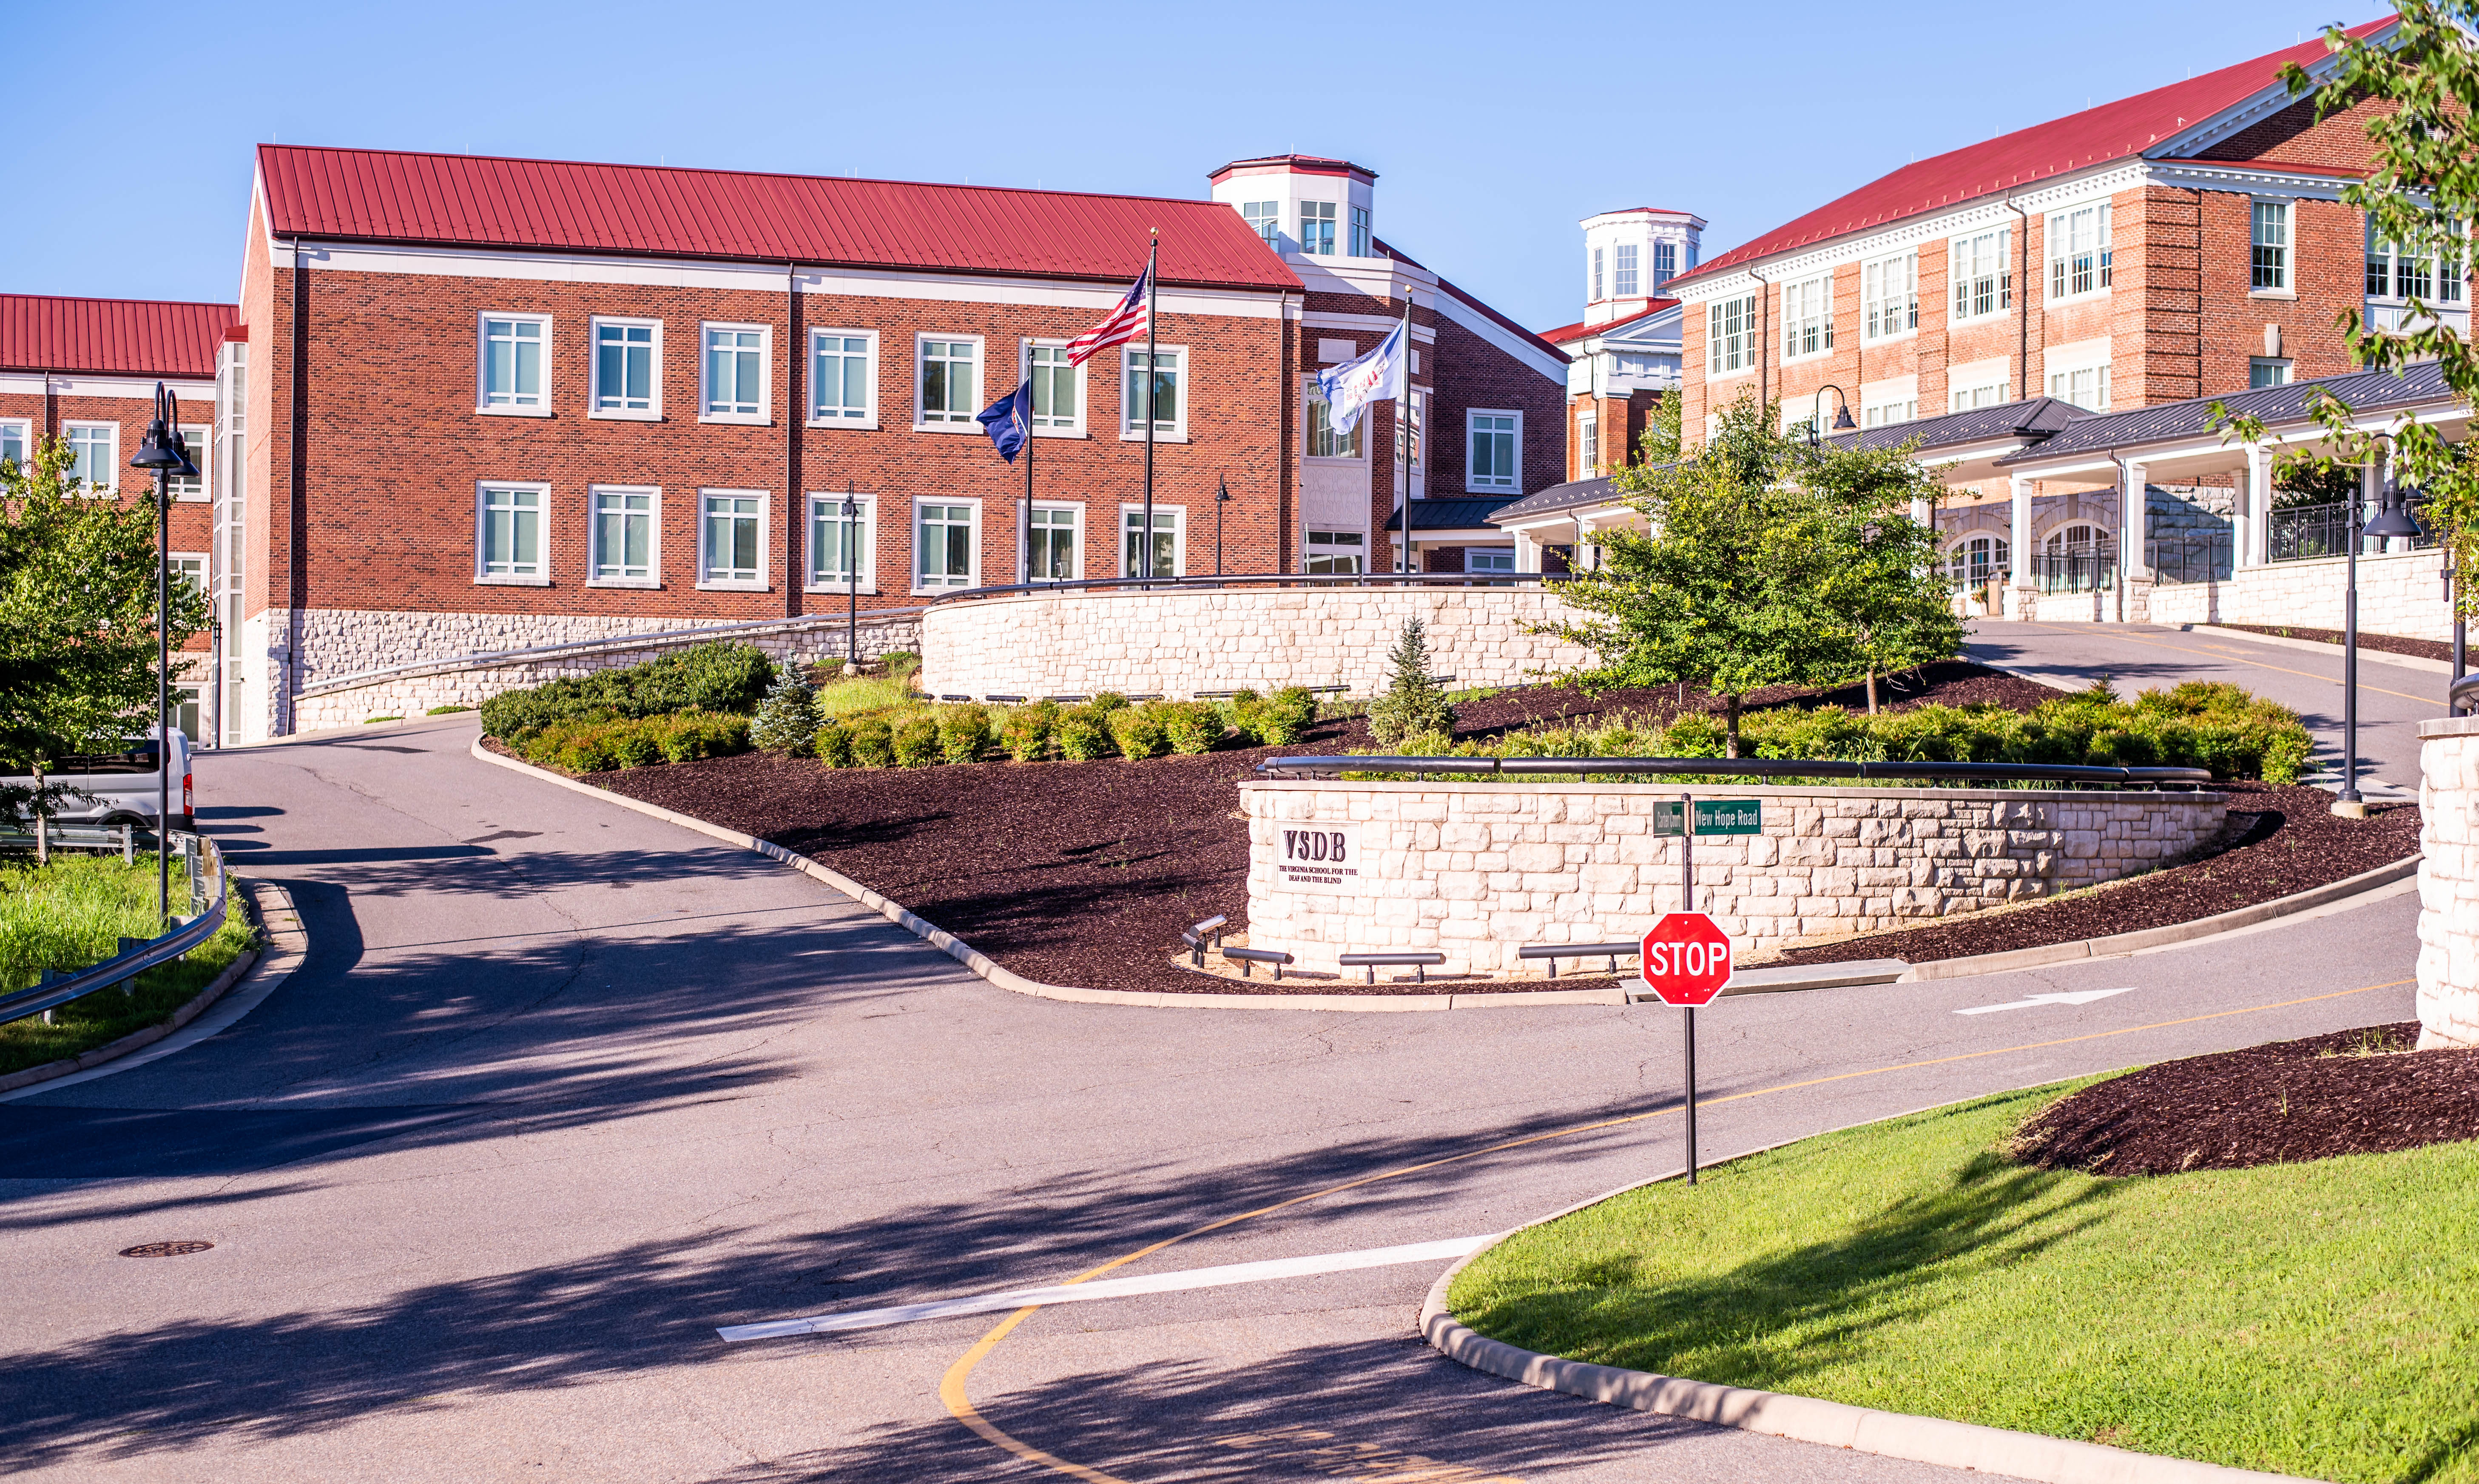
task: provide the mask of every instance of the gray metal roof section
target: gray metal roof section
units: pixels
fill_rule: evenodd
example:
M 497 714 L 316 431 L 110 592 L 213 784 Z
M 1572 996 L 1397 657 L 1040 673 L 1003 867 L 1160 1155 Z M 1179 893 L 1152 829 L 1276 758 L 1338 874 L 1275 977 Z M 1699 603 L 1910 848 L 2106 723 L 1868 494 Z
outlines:
M 1867 449 L 1893 448 L 1917 439 L 1922 451 L 2017 439 L 2037 443 L 2052 438 L 2071 423 L 2095 415 L 2057 398 L 2042 397 L 1864 429 L 1828 438 L 1827 442 L 1837 448 Z
M 2415 364 L 2403 371 L 2370 371 L 2271 388 L 2195 398 L 2081 418 L 2044 443 L 1997 460 L 2004 465 L 2045 460 L 2063 454 L 2117 451 L 2158 443 L 2189 440 L 2211 433 L 2210 410 L 2215 402 L 2224 403 L 2233 415 L 2250 414 L 2272 425 L 2308 422 L 2307 402 L 2310 393 L 2320 386 L 2358 413 L 2451 399 L 2436 362 Z
M 1477 528 L 1487 524 L 1489 517 L 1503 507 L 1516 502 L 1516 497 L 1489 497 L 1420 499 L 1409 502 L 1413 530 Z M 1384 529 L 1400 529 L 1400 515 L 1391 513 Z
M 1609 504 L 1618 499 L 1611 477 L 1603 476 L 1552 486 L 1503 505 L 1488 518 L 1493 525 L 1571 508 Z

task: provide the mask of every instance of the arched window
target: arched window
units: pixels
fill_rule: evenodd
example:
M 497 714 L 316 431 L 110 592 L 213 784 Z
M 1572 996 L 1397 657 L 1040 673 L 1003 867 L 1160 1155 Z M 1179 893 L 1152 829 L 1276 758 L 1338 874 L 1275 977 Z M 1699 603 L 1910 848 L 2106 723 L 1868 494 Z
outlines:
M 2045 552 L 2052 555 L 2082 555 L 2106 547 L 2110 538 L 2106 531 L 2088 522 L 2071 522 L 2049 533 L 2043 544 Z
M 1946 574 L 1950 581 L 1966 588 L 1979 587 L 2005 576 L 2010 569 L 2010 548 L 2006 538 L 1990 534 L 1965 536 L 1951 546 L 1946 554 Z

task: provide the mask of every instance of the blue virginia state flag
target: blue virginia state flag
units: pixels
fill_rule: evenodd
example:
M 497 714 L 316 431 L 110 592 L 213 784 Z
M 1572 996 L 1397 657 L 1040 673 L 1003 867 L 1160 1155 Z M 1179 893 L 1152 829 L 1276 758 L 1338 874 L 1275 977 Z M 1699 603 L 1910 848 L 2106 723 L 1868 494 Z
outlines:
M 1025 447 L 1029 437 L 1031 410 L 1031 390 L 1029 379 L 977 415 L 998 451 L 1010 463 Z
M 1408 362 L 1403 325 L 1399 322 L 1376 347 L 1357 359 L 1316 373 L 1328 409 L 1329 422 L 1340 433 L 1350 433 L 1368 402 L 1400 398 L 1404 394 Z

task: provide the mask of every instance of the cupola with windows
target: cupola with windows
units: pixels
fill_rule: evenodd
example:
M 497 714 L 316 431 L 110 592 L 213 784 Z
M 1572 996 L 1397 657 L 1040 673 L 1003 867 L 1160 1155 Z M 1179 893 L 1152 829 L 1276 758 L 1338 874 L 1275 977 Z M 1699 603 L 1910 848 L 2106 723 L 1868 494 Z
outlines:
M 1706 221 L 1689 213 L 1656 208 L 1636 208 L 1603 213 L 1583 219 L 1586 291 L 1585 324 L 1598 324 L 1634 316 L 1648 308 L 1669 280 L 1695 268 L 1699 261 L 1701 230 Z
M 1374 171 L 1342 160 L 1289 154 L 1232 162 L 1210 174 L 1212 198 L 1240 212 L 1269 246 L 1280 253 L 1316 258 L 1376 258 L 1373 215 Z

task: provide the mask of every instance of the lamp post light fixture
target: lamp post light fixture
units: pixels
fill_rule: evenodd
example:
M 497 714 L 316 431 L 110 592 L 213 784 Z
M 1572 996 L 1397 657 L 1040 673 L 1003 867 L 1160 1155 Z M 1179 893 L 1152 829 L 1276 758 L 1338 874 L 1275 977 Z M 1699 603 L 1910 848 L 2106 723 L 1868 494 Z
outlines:
M 1820 447 L 1822 442 L 1822 400 L 1826 392 L 1832 392 L 1837 399 L 1838 409 L 1832 431 L 1837 433 L 1855 430 L 1857 425 L 1851 415 L 1846 395 L 1837 385 L 1827 384 L 1817 393 L 1811 418 L 1806 424 L 1806 440 L 1811 449 Z
M 848 678 L 858 675 L 856 626 L 857 599 L 857 507 L 853 496 L 852 483 L 848 478 L 846 491 L 840 507 L 848 579 L 848 652 L 843 673 Z
M 1227 479 L 1217 475 L 1217 493 L 1215 499 L 1215 575 L 1218 578 L 1224 573 L 1223 554 L 1223 543 L 1225 507 L 1232 498 L 1227 487 Z
M 2357 563 L 2364 538 L 2415 538 L 2424 533 L 2402 508 L 2397 487 L 2379 487 L 2380 509 L 2372 519 L 2364 519 L 2364 483 L 2349 503 L 2350 531 L 2348 540 L 2344 634 L 2343 757 L 2341 786 L 2338 792 L 2332 812 L 2346 817 L 2365 817 L 2365 806 L 2357 784 L 2358 755 L 2356 741 L 2358 674 L 2357 651 L 2359 599 Z M 2378 480 L 2377 464 L 2366 464 L 2366 482 Z
M 168 915 L 169 770 L 171 761 L 168 659 L 168 607 L 170 574 L 168 541 L 169 478 L 194 478 L 199 473 L 178 430 L 178 401 L 160 381 L 156 387 L 153 416 L 129 467 L 153 472 L 158 511 L 158 740 L 159 810 L 155 830 L 159 883 L 158 924 Z

